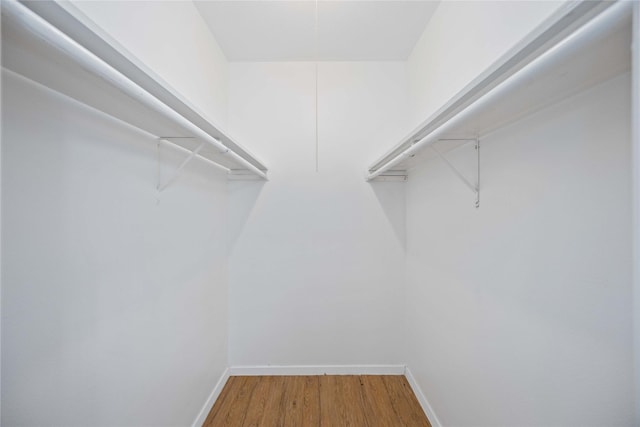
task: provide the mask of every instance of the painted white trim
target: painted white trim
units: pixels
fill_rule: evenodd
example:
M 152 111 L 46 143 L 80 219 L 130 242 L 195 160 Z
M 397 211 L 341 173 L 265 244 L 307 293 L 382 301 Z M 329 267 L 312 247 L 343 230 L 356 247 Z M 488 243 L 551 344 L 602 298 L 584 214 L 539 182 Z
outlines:
M 229 368 L 229 375 L 236 376 L 249 376 L 268 375 L 272 376 L 283 375 L 382 375 L 403 375 L 405 372 L 405 365 L 290 365 L 286 366 L 278 365 L 268 365 L 264 366 L 233 366 Z
M 407 379 L 417 398 L 432 426 L 433 427 L 442 427 L 442 425 L 419 385 L 416 380 L 413 376 L 408 366 L 405 371 L 405 376 Z
M 215 402 L 221 393 L 223 388 L 230 376 L 230 369 L 226 368 L 211 393 L 207 399 L 198 415 L 192 425 L 192 427 L 201 427 L 204 423 Z

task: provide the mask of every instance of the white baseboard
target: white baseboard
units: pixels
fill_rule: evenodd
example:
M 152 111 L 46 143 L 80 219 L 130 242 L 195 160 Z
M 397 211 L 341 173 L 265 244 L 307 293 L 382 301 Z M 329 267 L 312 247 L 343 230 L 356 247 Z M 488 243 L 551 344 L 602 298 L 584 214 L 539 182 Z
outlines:
M 422 391 L 416 380 L 411 373 L 410 369 L 407 367 L 405 371 L 405 375 L 419 402 L 433 427 L 442 427 L 440 421 L 436 415 L 426 397 Z
M 233 366 L 229 368 L 229 374 L 233 376 L 246 376 L 269 375 L 273 376 L 292 375 L 393 375 L 403 375 L 405 372 L 405 365 L 291 365 L 287 366 L 273 365 L 265 366 Z
M 209 396 L 204 404 L 204 405 L 192 425 L 192 427 L 201 427 L 204 423 L 215 402 L 216 401 L 230 376 L 230 370 L 228 367 L 223 373 Z

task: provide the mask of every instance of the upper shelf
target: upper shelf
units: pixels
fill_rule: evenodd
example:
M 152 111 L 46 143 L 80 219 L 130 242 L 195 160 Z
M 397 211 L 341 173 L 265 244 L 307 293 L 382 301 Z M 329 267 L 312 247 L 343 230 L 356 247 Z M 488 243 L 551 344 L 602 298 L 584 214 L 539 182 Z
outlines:
M 123 47 L 71 5 L 50 1 L 42 2 L 38 1 L 19 3 L 14 0 L 2 1 L 2 66 L 33 81 L 37 82 L 156 136 L 193 152 L 204 142 L 197 155 L 224 167 L 233 175 L 249 175 L 266 179 L 267 168 L 246 150 L 216 126 L 151 70 L 146 67 Z
M 585 89 L 629 70 L 631 66 L 631 14 L 632 2 L 605 2 L 586 1 L 569 3 L 552 16 L 447 103 L 372 165 L 367 172 L 367 181 L 397 170 L 406 170 L 414 166 L 429 154 L 423 149 L 440 140 L 477 138 Z

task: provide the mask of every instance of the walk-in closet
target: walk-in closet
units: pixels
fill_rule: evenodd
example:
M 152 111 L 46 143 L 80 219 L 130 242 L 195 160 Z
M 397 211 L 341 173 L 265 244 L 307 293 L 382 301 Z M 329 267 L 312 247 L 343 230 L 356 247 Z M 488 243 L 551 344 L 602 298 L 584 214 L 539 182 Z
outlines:
M 240 426 L 640 427 L 640 5 L 639 1 L 211 0 L 159 1 L 1 0 L 0 291 L 0 422 L 2 426 L 161 427 Z

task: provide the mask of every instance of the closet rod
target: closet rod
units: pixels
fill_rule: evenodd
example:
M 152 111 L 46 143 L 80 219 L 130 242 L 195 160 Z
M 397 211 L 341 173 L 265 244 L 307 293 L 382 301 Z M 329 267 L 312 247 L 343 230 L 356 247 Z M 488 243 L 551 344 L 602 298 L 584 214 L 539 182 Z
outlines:
M 366 177 L 367 182 L 393 168 L 406 159 L 413 156 L 419 151 L 427 147 L 453 131 L 459 125 L 492 102 L 504 97 L 506 98 L 511 90 L 522 82 L 534 78 L 539 69 L 556 61 L 560 61 L 566 55 L 587 45 L 615 23 L 630 13 L 633 2 L 619 1 L 594 18 L 509 77 L 462 110 L 448 119 L 442 124 L 415 142 L 410 146 L 374 170 L 370 169 Z M 415 132 L 414 137 L 418 136 L 420 132 Z
M 215 148 L 222 154 L 228 155 L 235 162 L 263 179 L 268 180 L 267 175 L 262 171 L 162 102 L 96 56 L 90 51 L 52 25 L 41 17 L 16 0 L 2 0 L 2 14 L 11 20 L 27 30 L 50 46 L 76 63 L 85 70 L 101 78 L 122 92 L 178 125 Z

